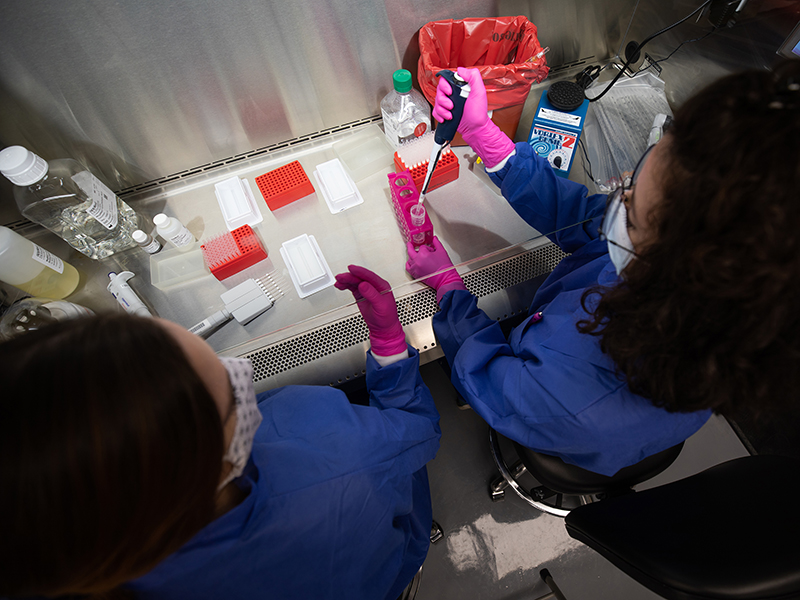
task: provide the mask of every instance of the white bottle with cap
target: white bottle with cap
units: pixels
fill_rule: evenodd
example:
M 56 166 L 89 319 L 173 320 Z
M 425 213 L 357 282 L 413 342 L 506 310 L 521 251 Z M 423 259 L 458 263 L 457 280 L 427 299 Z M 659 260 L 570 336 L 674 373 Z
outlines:
M 150 235 L 143 231 L 138 229 L 133 232 L 132 236 L 134 240 L 144 251 L 150 254 L 155 254 L 162 249 L 161 243 Z
M 191 250 L 194 246 L 196 240 L 192 233 L 175 217 L 170 217 L 163 213 L 159 213 L 154 217 L 153 221 L 157 229 L 157 233 L 175 247 L 183 251 Z
M 77 270 L 71 265 L 22 236 L 4 226 L 0 226 L 0 280 L 16 287 L 32 295 L 59 300 L 69 295 L 78 287 L 80 277 Z
M 73 247 L 91 258 L 100 259 L 136 245 L 131 233 L 138 228 L 138 218 L 135 212 L 86 168 L 72 159 L 45 160 L 21 146 L 11 146 L 0 151 L 0 172 L 16 185 L 14 195 L 19 209 L 23 216 L 45 227 L 62 238 Z

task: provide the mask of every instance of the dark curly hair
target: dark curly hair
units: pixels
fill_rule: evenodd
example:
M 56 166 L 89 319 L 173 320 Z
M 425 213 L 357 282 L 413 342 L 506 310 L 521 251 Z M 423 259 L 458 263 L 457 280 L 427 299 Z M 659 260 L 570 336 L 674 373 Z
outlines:
M 612 358 L 633 392 L 670 411 L 691 411 L 708 408 L 730 417 L 760 418 L 785 412 L 796 405 L 800 379 L 800 99 L 800 61 L 786 61 L 770 71 L 749 71 L 724 77 L 693 96 L 675 114 L 674 125 L 663 141 L 667 146 L 658 179 L 663 197 L 649 222 L 655 238 L 625 270 L 622 282 L 614 288 L 591 288 L 584 293 L 583 306 L 593 317 L 578 324 L 579 331 L 600 336 L 602 350 Z

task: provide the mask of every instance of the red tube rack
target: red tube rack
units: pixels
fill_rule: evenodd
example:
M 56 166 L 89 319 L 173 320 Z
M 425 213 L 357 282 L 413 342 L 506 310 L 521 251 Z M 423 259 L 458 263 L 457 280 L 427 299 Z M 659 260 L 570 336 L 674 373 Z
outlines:
M 249 225 L 243 226 L 210 239 L 201 245 L 202 254 L 206 264 L 214 276 L 220 281 L 227 278 L 256 263 L 267 258 L 267 253 L 258 237 Z
M 405 241 L 413 243 L 417 246 L 432 243 L 433 233 L 433 226 L 426 211 L 425 219 L 422 226 L 416 226 L 411 223 L 410 208 L 419 202 L 419 193 L 409 170 L 398 173 L 388 174 L 391 201 L 396 220 Z
M 256 177 L 255 181 L 269 208 L 273 211 L 292 202 L 315 192 L 314 188 L 298 160 Z
M 459 174 L 459 162 L 454 152 L 444 152 L 440 158 L 432 174 L 428 188 L 428 192 L 444 185 L 458 178 Z M 395 151 L 394 160 L 396 174 L 405 171 L 409 171 L 414 182 L 418 190 L 421 190 L 427 171 L 429 160 L 411 168 L 405 164 L 401 157 Z

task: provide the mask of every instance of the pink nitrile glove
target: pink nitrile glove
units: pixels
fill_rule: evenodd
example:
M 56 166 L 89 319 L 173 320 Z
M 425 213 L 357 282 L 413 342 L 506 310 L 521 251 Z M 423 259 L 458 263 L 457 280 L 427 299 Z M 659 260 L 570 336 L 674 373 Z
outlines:
M 435 235 L 432 240 L 432 247 L 424 244 L 417 249 L 412 242 L 407 243 L 407 251 L 409 258 L 406 264 L 406 270 L 416 279 L 421 279 L 427 285 L 435 289 L 438 304 L 446 292 L 453 290 L 467 290 L 466 286 L 454 266 L 446 250 Z
M 349 290 L 353 295 L 363 318 L 368 328 L 372 354 L 382 356 L 392 356 L 407 350 L 404 331 L 398 317 L 396 303 L 389 284 L 375 273 L 365 268 L 354 265 L 348 265 L 348 272 L 336 275 L 335 287 L 340 290 Z
M 489 119 L 487 94 L 479 70 L 458 67 L 457 74 L 470 84 L 470 92 L 465 104 L 462 118 L 458 128 L 465 142 L 480 156 L 487 168 L 492 168 L 507 159 L 515 150 L 514 143 Z M 454 106 L 449 97 L 453 89 L 444 77 L 440 77 L 432 113 L 437 122 L 441 123 L 452 118 L 451 110 Z

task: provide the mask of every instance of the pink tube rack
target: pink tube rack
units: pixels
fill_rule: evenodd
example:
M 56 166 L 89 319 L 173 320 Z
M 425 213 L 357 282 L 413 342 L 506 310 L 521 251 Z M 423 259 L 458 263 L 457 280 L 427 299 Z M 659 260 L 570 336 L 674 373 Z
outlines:
M 433 227 L 429 217 L 426 212 L 423 225 L 419 226 L 413 225 L 409 209 L 419 201 L 419 193 L 409 170 L 398 173 L 392 173 L 388 174 L 389 185 L 391 196 L 392 207 L 399 227 L 406 242 L 411 242 L 416 246 L 432 243 L 433 233 Z

